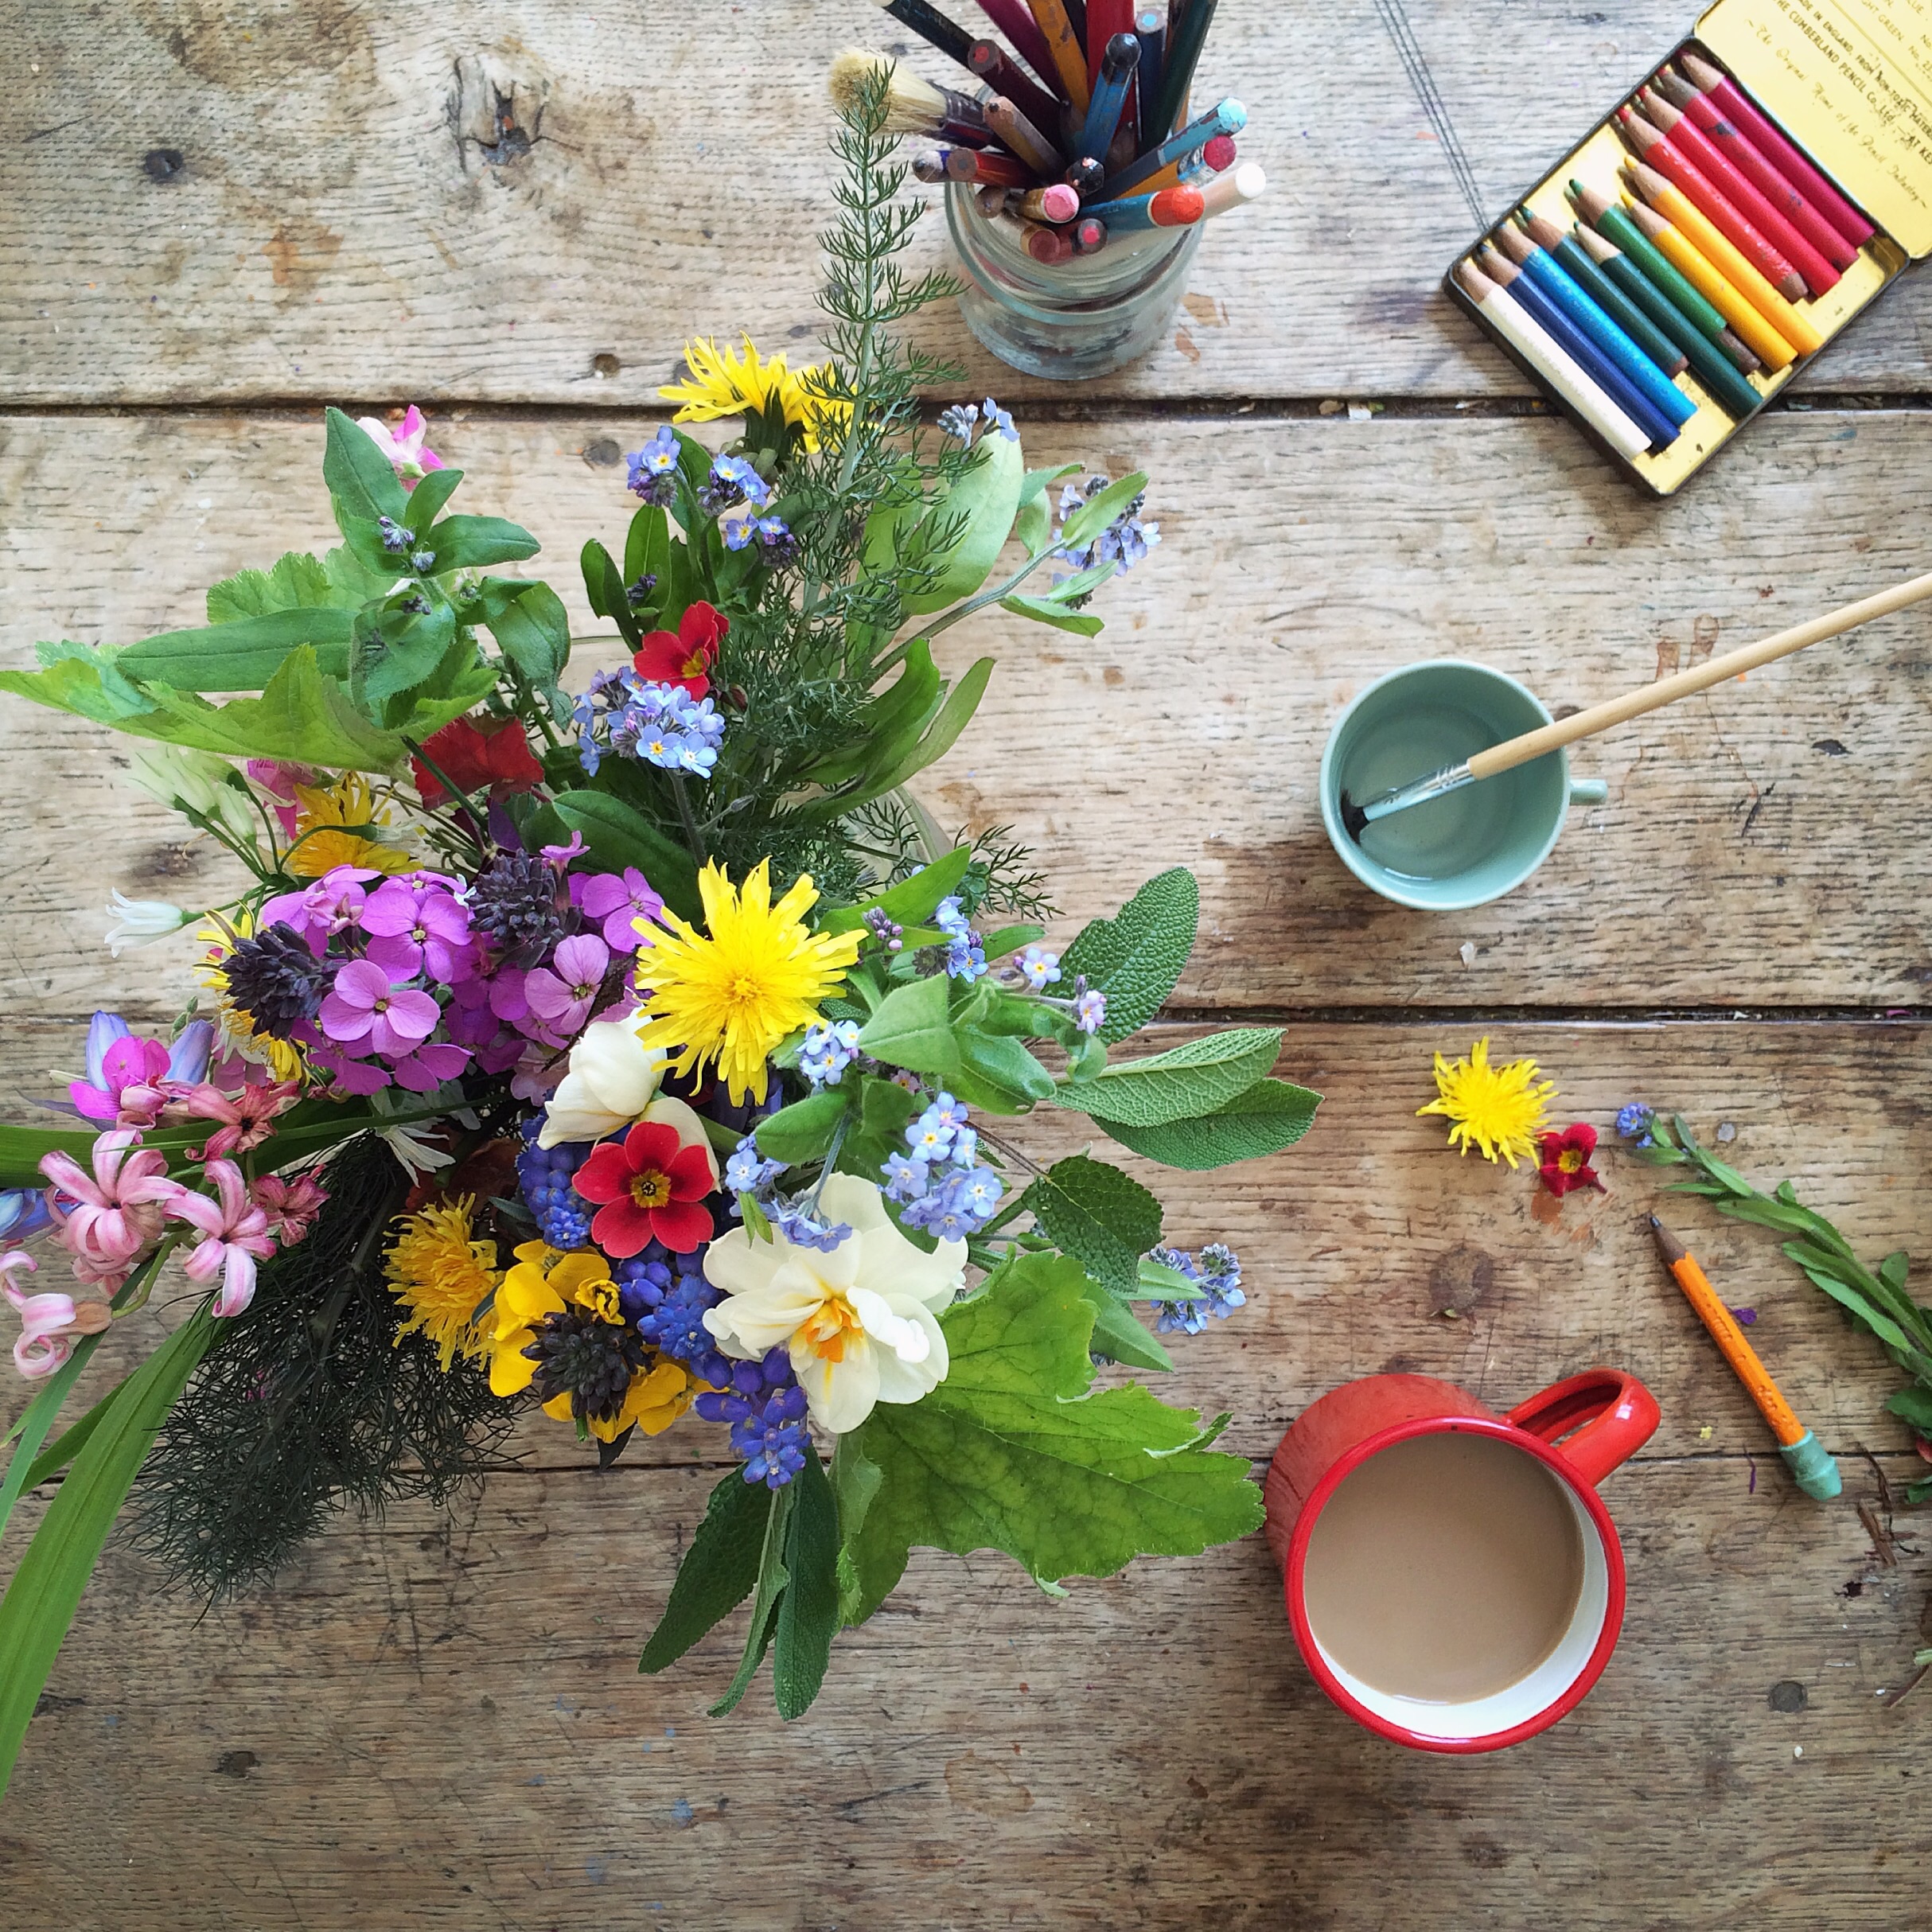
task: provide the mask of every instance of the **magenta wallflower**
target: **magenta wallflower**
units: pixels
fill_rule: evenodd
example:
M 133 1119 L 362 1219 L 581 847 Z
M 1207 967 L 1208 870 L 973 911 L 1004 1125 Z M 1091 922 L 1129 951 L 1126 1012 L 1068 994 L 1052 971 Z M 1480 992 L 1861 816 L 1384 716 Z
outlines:
M 574 874 L 570 882 L 571 898 L 587 919 L 600 922 L 605 942 L 613 952 L 635 952 L 641 944 L 637 921 L 656 920 L 663 910 L 663 902 L 640 871 L 630 867 L 620 874 Z
M 527 975 L 524 991 L 529 1007 L 545 1024 L 547 1032 L 559 1045 L 580 1029 L 592 1010 L 610 960 L 610 950 L 602 941 L 588 933 L 567 937 L 557 945 L 551 968 L 535 968 Z
M 413 1092 L 428 1093 L 458 1076 L 472 1057 L 469 1050 L 462 1046 L 439 1043 L 425 1045 L 394 1062 L 393 1073 L 395 1083 Z
M 388 879 L 369 896 L 361 913 L 361 928 L 371 936 L 365 956 L 395 975 L 407 978 L 426 971 L 430 977 L 446 984 L 473 976 L 476 969 L 475 950 L 470 942 L 470 916 L 437 874 L 419 874 Z
M 39 1167 L 57 1192 L 53 1206 L 58 1241 L 74 1256 L 75 1272 L 84 1280 L 106 1283 L 123 1279 L 142 1251 L 157 1240 L 162 1230 L 166 1205 L 177 1190 L 166 1177 L 166 1157 L 158 1150 L 138 1147 L 139 1135 L 132 1130 L 115 1129 L 99 1135 L 91 1151 L 92 1175 L 64 1152 L 43 1155 Z
M 288 1180 L 275 1175 L 263 1176 L 251 1185 L 251 1198 L 264 1213 L 270 1232 L 282 1247 L 295 1245 L 305 1237 L 317 1213 L 329 1197 L 311 1174 L 302 1174 Z
M 169 1212 L 199 1230 L 204 1237 L 186 1256 L 184 1269 L 190 1279 L 205 1284 L 220 1277 L 222 1285 L 213 1307 L 216 1317 L 230 1317 L 247 1309 L 255 1290 L 257 1260 L 271 1257 L 275 1251 L 265 1209 L 251 1198 L 240 1170 L 232 1161 L 217 1159 L 207 1163 L 205 1174 L 216 1187 L 216 1198 L 177 1186 Z
M 232 1098 L 213 1085 L 204 1083 L 177 1096 L 176 1105 L 189 1117 L 212 1120 L 220 1124 L 202 1150 L 189 1150 L 192 1159 L 207 1160 L 255 1147 L 271 1136 L 273 1119 L 294 1104 L 301 1091 L 299 1081 L 292 1081 L 266 1085 L 245 1085 Z
M 21 1249 L 0 1254 L 0 1291 L 21 1316 L 23 1332 L 12 1346 L 18 1372 L 28 1379 L 43 1379 L 60 1367 L 72 1354 L 75 1337 L 104 1331 L 112 1317 L 111 1309 L 104 1300 L 83 1297 L 79 1302 L 68 1294 L 53 1292 L 30 1293 L 16 1283 L 16 1271 L 35 1272 L 38 1264 Z
M 360 925 L 367 898 L 363 882 L 383 876 L 372 870 L 344 864 L 334 867 L 301 892 L 279 895 L 265 902 L 258 917 L 258 927 L 275 922 L 285 923 L 302 933 L 319 951 L 328 935 Z
M 347 960 L 337 971 L 332 991 L 322 999 L 319 1017 L 323 1032 L 333 1042 L 394 1059 L 411 1053 L 435 1030 L 441 1015 L 436 1000 L 427 993 L 412 989 L 371 960 Z

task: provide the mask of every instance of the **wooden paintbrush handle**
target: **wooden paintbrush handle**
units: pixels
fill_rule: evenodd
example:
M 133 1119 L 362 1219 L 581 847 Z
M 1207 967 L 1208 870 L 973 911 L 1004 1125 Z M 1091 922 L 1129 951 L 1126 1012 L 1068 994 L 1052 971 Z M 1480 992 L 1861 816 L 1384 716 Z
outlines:
M 1467 762 L 1472 778 L 1487 778 L 1785 656 L 1932 597 L 1932 574 L 1927 574 L 1785 631 L 1733 651 L 1476 754 Z

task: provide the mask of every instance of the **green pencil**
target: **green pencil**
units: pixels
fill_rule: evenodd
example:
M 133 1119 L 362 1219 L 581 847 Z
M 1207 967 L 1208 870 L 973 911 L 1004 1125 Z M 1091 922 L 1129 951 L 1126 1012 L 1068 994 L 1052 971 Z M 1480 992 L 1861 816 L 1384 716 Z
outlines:
M 1574 181 L 1569 184 L 1568 197 L 1588 224 L 1636 263 L 1642 271 L 1704 334 L 1714 339 L 1728 326 L 1724 317 L 1654 246 L 1618 204 Z

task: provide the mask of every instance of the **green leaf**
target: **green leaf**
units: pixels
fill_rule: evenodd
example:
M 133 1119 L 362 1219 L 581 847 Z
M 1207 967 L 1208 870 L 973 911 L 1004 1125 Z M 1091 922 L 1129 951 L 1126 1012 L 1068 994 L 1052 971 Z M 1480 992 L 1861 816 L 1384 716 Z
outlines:
M 655 1675 L 685 1653 L 751 1593 L 757 1582 L 773 1493 L 761 1483 L 747 1483 L 735 1467 L 712 1490 L 705 1517 L 677 1571 L 664 1614 L 643 1649 L 639 1672 Z
M 1170 1357 L 1155 1337 L 1127 1306 L 1089 1277 L 1085 1287 L 1086 1297 L 1096 1310 L 1091 1350 L 1124 1365 L 1159 1372 L 1171 1372 L 1174 1365 Z
M 882 1483 L 882 1472 L 865 1455 L 856 1434 L 848 1434 L 839 1438 L 832 1464 L 831 1478 L 837 1504 L 840 1544 L 838 1555 L 839 1615 L 841 1626 L 852 1623 L 863 1587 L 851 1548 L 860 1533 L 865 1517 Z
M 14 1426 L 19 1439 L 0 1485 L 0 1533 L 3 1533 L 18 1498 L 34 1486 L 53 1470 L 40 1469 L 41 1445 L 99 1338 L 90 1334 L 76 1345 L 67 1359 L 37 1391 Z M 72 1429 L 64 1433 L 62 1443 L 76 1432 Z
M 1203 1170 L 1272 1155 L 1297 1142 L 1312 1124 L 1321 1096 L 1304 1088 L 1272 1077 L 1260 1081 L 1210 1114 L 1161 1124 L 1137 1126 L 1111 1119 L 1104 1123 L 1107 1133 L 1135 1152 L 1175 1169 Z
M 993 964 L 1044 937 L 1044 928 L 1031 924 L 1015 924 L 993 929 L 983 937 L 983 950 L 988 964 Z
M 1932 1390 L 1916 1386 L 1899 1390 L 1890 1397 L 1886 1405 L 1888 1411 L 1906 1420 L 1918 1434 L 1932 1438 Z
M 214 1338 L 213 1319 L 206 1303 L 159 1346 L 123 1385 L 108 1416 L 97 1425 L 51 1502 L 0 1603 L 0 1791 L 5 1788 L 41 1690 L 119 1507 L 168 1413 Z
M 752 1681 L 773 1635 L 780 1602 L 790 1579 L 783 1560 L 792 1513 L 797 1502 L 797 1485 L 788 1485 L 772 1494 L 759 1556 L 750 1621 L 740 1663 L 723 1697 L 710 1708 L 710 1716 L 723 1716 L 736 1707 Z
M 125 1381 L 123 1378 L 34 1459 L 22 1486 L 23 1493 L 37 1486 L 69 1464 L 111 1410 L 114 1401 Z M 5 1512 L 0 1509 L 0 1525 L 4 1525 Z
M 762 1156 L 790 1166 L 818 1159 L 828 1151 L 839 1124 L 847 1114 L 850 1099 L 843 1085 L 824 1089 L 782 1108 L 756 1125 L 756 1143 Z
M 438 575 L 460 570 L 472 570 L 526 559 L 536 554 L 540 547 L 536 539 L 521 527 L 501 518 L 457 515 L 446 519 L 430 528 L 424 540 L 436 556 L 433 571 Z
M 1147 1190 L 1117 1168 L 1081 1155 L 1060 1160 L 1028 1187 L 1022 1201 L 1049 1239 L 1079 1261 L 1101 1287 L 1123 1299 L 1132 1297 L 1138 1287 L 1139 1258 L 1161 1242 L 1163 1215 L 1159 1202 Z
M 337 547 L 321 558 L 301 551 L 286 552 L 268 571 L 247 568 L 211 587 L 205 596 L 208 624 L 218 625 L 287 610 L 333 608 L 353 611 L 390 589 L 398 573 L 391 569 L 379 574 L 366 568 L 346 547 Z
M 462 479 L 462 471 L 446 467 L 426 473 L 407 493 L 404 524 L 411 532 L 419 535 L 430 528 Z
M 643 633 L 636 613 L 629 606 L 622 576 L 603 544 L 592 539 L 583 545 L 580 560 L 589 605 L 597 615 L 616 621 L 627 645 L 634 650 Z
M 902 882 L 855 905 L 828 909 L 818 922 L 820 931 L 836 933 L 862 926 L 867 913 L 876 910 L 901 925 L 910 928 L 923 925 L 941 901 L 956 891 L 970 865 L 972 855 L 970 846 L 953 848 Z
M 407 590 L 384 603 L 365 610 L 357 624 L 357 634 L 352 660 L 351 693 L 371 719 L 382 723 L 389 701 L 428 683 L 440 666 L 456 637 L 455 613 L 446 602 L 438 601 L 425 611 L 409 607 L 422 600 L 420 594 Z
M 1050 545 L 1052 535 L 1053 507 L 1046 495 L 1050 485 L 1079 471 L 1081 466 L 1077 464 L 1028 470 L 1022 480 L 1014 531 L 1030 556 L 1038 556 Z
M 1111 1576 L 1139 1554 L 1190 1555 L 1256 1529 L 1264 1513 L 1245 1458 L 1207 1450 L 1219 1426 L 1204 1431 L 1194 1412 L 1168 1408 L 1138 1385 L 1089 1394 L 1094 1313 L 1080 1265 L 1064 1256 L 1032 1253 L 1002 1264 L 980 1293 L 941 1315 L 951 1361 L 947 1379 L 915 1405 L 878 1405 L 859 1433 L 864 1454 L 880 1467 L 884 1479 L 850 1549 L 859 1585 L 854 1620 L 870 1614 L 897 1583 L 913 1545 L 967 1553 L 988 1548 L 1006 1551 L 1043 1583 L 1073 1575 Z
M 877 1182 L 886 1159 L 902 1147 L 904 1132 L 919 1104 L 917 1096 L 896 1082 L 870 1074 L 860 1077 L 858 1124 L 847 1131 L 834 1168 Z
M 156 711 L 151 700 L 117 676 L 109 652 L 69 646 L 67 655 L 50 655 L 60 647 L 41 646 L 46 667 L 39 672 L 0 671 L 0 688 L 49 707 L 59 709 L 118 729 L 136 730 L 130 719 L 155 718 Z
M 1104 627 L 1104 618 L 1084 611 L 1071 611 L 1058 604 L 1038 597 L 1016 593 L 1002 599 L 999 608 L 1068 633 L 1089 637 L 1098 634 Z
M 1282 1033 L 1278 1028 L 1231 1028 L 1202 1036 L 1165 1052 L 1128 1061 L 1112 1061 L 1096 1077 L 1058 1089 L 1056 1104 L 1085 1112 L 1109 1128 L 1116 1122 L 1132 1127 L 1156 1126 L 1217 1112 L 1265 1076 L 1279 1056 Z
M 958 1046 L 951 1024 L 948 980 L 942 976 L 931 976 L 893 988 L 859 1032 L 860 1050 L 873 1058 L 916 1072 L 938 1073 L 950 1072 L 960 1064 Z
M 910 614 L 937 612 L 972 594 L 983 585 L 1012 530 L 1024 471 L 1019 440 L 996 434 L 983 437 L 975 448 L 972 462 L 950 489 L 936 498 L 927 515 L 935 520 L 960 517 L 964 525 L 948 548 L 945 568 L 928 589 L 905 598 L 905 607 Z
M 828 1665 L 832 1642 L 839 1626 L 838 1564 L 840 1545 L 839 1512 L 834 1493 L 816 1451 L 808 1446 L 804 1464 L 789 1486 L 796 1494 L 785 1548 L 785 1567 L 790 1579 L 778 1607 L 773 1661 L 773 1686 L 780 1717 L 789 1721 L 804 1714 L 817 1696 Z
M 529 683 L 541 691 L 555 686 L 567 664 L 571 647 L 568 614 L 559 597 L 543 582 L 485 578 L 478 588 L 484 621 L 503 652 Z
M 955 685 L 929 723 L 907 726 L 908 734 L 918 734 L 902 752 L 894 746 L 874 746 L 866 764 L 863 781 L 856 789 L 834 793 L 808 803 L 791 816 L 801 823 L 820 823 L 841 816 L 899 787 L 949 750 L 973 715 L 990 680 L 995 660 L 987 657 L 976 661 Z
M 606 792 L 577 790 L 560 793 L 551 803 L 566 827 L 582 832 L 590 852 L 602 864 L 616 871 L 633 866 L 642 872 L 672 910 L 693 923 L 702 918 L 696 863 L 686 847 L 657 828 L 636 810 Z
M 1069 550 L 1082 549 L 1127 511 L 1134 499 L 1144 492 L 1148 479 L 1144 473 L 1135 471 L 1108 486 L 1074 512 L 1061 528 L 1059 543 Z
M 372 543 L 378 559 L 384 555 L 377 532 L 378 520 L 385 516 L 400 523 L 407 513 L 407 494 L 391 463 L 364 430 L 338 409 L 329 407 L 325 411 L 326 433 L 323 470 L 339 529 L 365 563 L 373 561 L 367 553 Z
M 1014 1101 L 1038 1102 L 1053 1098 L 1057 1089 L 1053 1077 L 1018 1038 L 991 1035 L 964 1028 L 956 1034 L 960 1067 L 984 1082 L 992 1084 Z M 999 1110 L 1010 1113 L 1024 1110 L 1010 1103 Z M 956 1069 L 950 1077 L 963 1086 L 960 1069 Z
M 664 507 L 647 502 L 641 505 L 633 516 L 627 533 L 625 551 L 623 575 L 626 584 L 646 574 L 662 580 L 666 571 L 672 543 L 668 517 Z
M 1156 1015 L 1178 981 L 1192 950 L 1198 915 L 1198 888 L 1191 873 L 1177 867 L 1147 882 L 1114 918 L 1096 920 L 1081 930 L 1061 961 L 1065 984 L 1081 973 L 1107 996 L 1107 1015 L 1098 1037 L 1109 1046 L 1133 1034 Z

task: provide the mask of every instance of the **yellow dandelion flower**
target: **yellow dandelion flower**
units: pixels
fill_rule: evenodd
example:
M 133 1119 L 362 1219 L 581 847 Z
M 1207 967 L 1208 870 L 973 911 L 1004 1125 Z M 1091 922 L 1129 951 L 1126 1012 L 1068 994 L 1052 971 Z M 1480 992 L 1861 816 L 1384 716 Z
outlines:
M 329 788 L 296 785 L 298 841 L 286 859 L 287 871 L 298 877 L 320 878 L 337 865 L 349 864 L 393 874 L 409 869 L 414 862 L 410 853 L 399 846 L 381 843 L 354 832 L 330 828 L 389 825 L 388 810 L 376 808 L 368 781 L 360 773 L 349 773 Z
M 850 405 L 828 395 L 829 366 L 816 365 L 790 373 L 783 353 L 763 360 L 747 334 L 742 353 L 719 347 L 713 338 L 694 339 L 684 346 L 687 379 L 660 388 L 659 395 L 680 404 L 675 422 L 707 422 L 754 411 L 770 423 L 798 427 L 807 452 L 818 450 L 821 433 L 841 427 L 850 417 Z
M 1545 1127 L 1544 1104 L 1557 1091 L 1555 1081 L 1537 1082 L 1539 1070 L 1534 1060 L 1525 1059 L 1494 1068 L 1489 1064 L 1487 1037 L 1476 1042 L 1468 1058 L 1450 1064 L 1439 1052 L 1433 1058 L 1438 1099 L 1418 1110 L 1419 1116 L 1439 1115 L 1451 1121 L 1448 1140 L 1465 1155 L 1473 1145 L 1491 1163 L 1502 1159 L 1514 1170 L 1522 1159 L 1536 1160 L 1537 1134 Z
M 307 1081 L 306 1054 L 298 1044 L 276 1038 L 257 1030 L 251 1017 L 237 1007 L 230 996 L 223 964 L 236 941 L 252 936 L 255 925 L 251 914 L 239 910 L 230 921 L 211 921 L 197 930 L 197 939 L 208 948 L 198 972 L 202 984 L 216 997 L 219 1024 L 227 1042 L 245 1058 L 267 1065 L 276 1081 Z
M 441 1369 L 448 1373 L 457 1354 L 480 1362 L 489 1359 L 489 1321 L 477 1322 L 477 1309 L 498 1287 L 503 1278 L 495 1243 L 473 1239 L 473 1198 L 465 1195 L 427 1207 L 401 1218 L 400 1233 L 385 1255 L 385 1272 L 393 1291 L 408 1312 L 410 1318 L 397 1332 L 396 1342 L 419 1330 L 438 1347 Z
M 787 1035 L 820 1019 L 819 1004 L 843 986 L 845 969 L 855 961 L 863 933 L 814 934 L 801 921 L 818 896 L 809 876 L 801 876 L 775 906 L 771 903 L 768 862 L 762 862 L 737 890 L 715 861 L 701 872 L 699 887 L 708 936 L 699 933 L 672 913 L 660 915 L 670 933 L 653 933 L 639 956 L 638 982 L 647 1025 L 638 1030 L 643 1045 L 674 1050 L 673 1070 L 684 1076 L 715 1061 L 734 1104 L 750 1095 L 762 1102 L 767 1093 L 769 1054 Z

